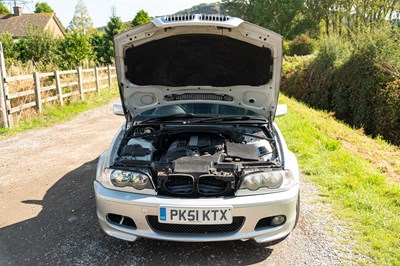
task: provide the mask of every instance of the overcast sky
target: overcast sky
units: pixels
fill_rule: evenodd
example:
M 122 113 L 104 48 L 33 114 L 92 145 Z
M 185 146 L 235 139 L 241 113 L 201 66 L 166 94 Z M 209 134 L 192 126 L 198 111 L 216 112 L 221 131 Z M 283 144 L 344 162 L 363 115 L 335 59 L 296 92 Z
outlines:
M 195 5 L 203 3 L 209 3 L 220 2 L 217 0 L 84 0 L 95 27 L 105 26 L 108 21 L 111 14 L 111 7 L 115 5 L 117 14 L 124 21 L 129 21 L 133 19 L 137 12 L 142 9 L 148 12 L 150 16 L 156 16 L 172 14 L 183 9 L 189 8 Z M 48 3 L 55 11 L 57 15 L 65 27 L 67 27 L 73 16 L 75 6 L 79 0 L 41 0 Z M 26 2 L 31 2 L 31 4 L 26 4 L 23 11 L 25 13 L 29 13 L 34 11 L 34 4 L 39 1 L 35 0 L 23 0 Z M 10 7 L 8 4 L 4 3 L 9 9 Z

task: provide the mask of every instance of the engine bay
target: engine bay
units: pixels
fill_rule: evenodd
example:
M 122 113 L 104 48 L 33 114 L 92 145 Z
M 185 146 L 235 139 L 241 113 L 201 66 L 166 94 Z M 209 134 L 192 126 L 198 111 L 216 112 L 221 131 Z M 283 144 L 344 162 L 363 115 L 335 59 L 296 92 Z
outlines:
M 278 149 L 273 133 L 264 126 L 240 125 L 184 125 L 160 124 L 151 126 L 137 125 L 125 131 L 125 135 L 122 139 L 115 158 L 113 167 L 120 169 L 142 170 L 150 175 L 155 188 L 160 195 L 187 197 L 218 196 L 233 195 L 241 181 L 242 177 L 249 173 L 274 169 L 282 167 Z

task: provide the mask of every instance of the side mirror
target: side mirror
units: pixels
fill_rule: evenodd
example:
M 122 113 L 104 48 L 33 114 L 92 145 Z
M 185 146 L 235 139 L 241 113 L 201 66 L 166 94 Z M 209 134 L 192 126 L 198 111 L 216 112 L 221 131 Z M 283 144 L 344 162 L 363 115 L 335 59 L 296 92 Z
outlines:
M 287 113 L 288 109 L 286 104 L 279 104 L 278 103 L 276 112 L 275 117 L 279 117 L 283 116 Z
M 115 115 L 117 115 L 124 116 L 124 112 L 121 104 L 113 104 L 113 111 Z

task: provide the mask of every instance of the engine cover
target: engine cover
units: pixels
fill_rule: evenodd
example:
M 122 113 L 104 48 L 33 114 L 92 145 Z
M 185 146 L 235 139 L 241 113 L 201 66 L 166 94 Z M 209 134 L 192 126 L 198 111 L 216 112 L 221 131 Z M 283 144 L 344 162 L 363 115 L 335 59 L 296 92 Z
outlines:
M 202 134 L 197 135 L 184 135 L 173 141 L 170 145 L 166 153 L 165 153 L 160 161 L 171 162 L 183 157 L 193 157 L 208 156 L 214 154 L 223 150 L 224 148 L 223 139 L 219 136 L 214 134 L 208 135 Z

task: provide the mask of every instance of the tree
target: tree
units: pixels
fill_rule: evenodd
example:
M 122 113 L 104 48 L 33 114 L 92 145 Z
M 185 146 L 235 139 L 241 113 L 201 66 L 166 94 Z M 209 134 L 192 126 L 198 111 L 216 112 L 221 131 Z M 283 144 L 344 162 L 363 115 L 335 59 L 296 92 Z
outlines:
M 106 42 L 105 33 L 96 31 L 95 33 L 91 35 L 90 41 L 92 48 L 93 46 L 93 51 L 94 59 L 96 63 L 96 65 L 105 65 L 110 62 L 105 60 L 106 50 L 110 49 L 108 48 L 110 47 L 106 47 Z
M 115 7 L 114 9 L 113 7 L 111 16 L 109 21 L 105 29 L 104 42 L 105 47 L 103 56 L 105 63 L 109 64 L 112 63 L 114 57 L 113 40 L 114 36 L 121 32 L 122 31 L 123 23 L 121 19 L 116 14 Z
M 11 34 L 7 33 L 4 33 L 0 35 L 0 42 L 2 43 L 4 54 L 4 56 L 7 62 L 9 62 L 17 60 L 20 54 L 17 45 L 14 41 Z
M 182 10 L 174 14 L 176 15 L 195 14 L 218 14 L 225 15 L 225 10 L 221 9 L 221 3 L 218 2 L 216 3 L 205 4 L 205 3 L 193 6 L 190 8 Z
M 38 2 L 35 4 L 35 8 L 34 13 L 54 13 L 54 10 L 49 6 L 47 2 Z
M 0 14 L 10 14 L 10 11 L 6 8 L 2 2 L 0 2 Z
M 286 37 L 291 36 L 298 20 L 298 17 L 301 13 L 304 7 L 304 0 L 289 0 L 285 1 L 279 0 L 271 0 L 267 1 L 263 0 L 254 0 L 250 1 L 246 0 L 223 0 L 223 9 L 228 10 L 229 15 L 237 16 L 254 23 L 272 30 Z
M 87 34 L 93 27 L 93 22 L 91 18 L 88 13 L 88 10 L 83 0 L 79 0 L 76 6 L 75 5 L 75 10 L 73 18 L 70 23 L 69 28 L 69 30 L 73 31 L 75 30 L 84 34 Z
M 93 49 L 89 39 L 88 35 L 82 33 L 76 30 L 72 30 L 74 31 L 69 32 L 61 42 L 60 49 L 63 60 L 64 68 L 70 68 L 75 67 L 81 65 L 83 61 L 93 59 Z
M 149 15 L 146 11 L 142 10 L 139 10 L 136 15 L 132 21 L 132 26 L 137 26 L 143 24 L 144 24 L 151 21 L 151 19 Z
M 126 21 L 125 23 L 124 21 L 121 29 L 121 31 L 125 31 L 131 28 L 132 28 L 132 21 Z

